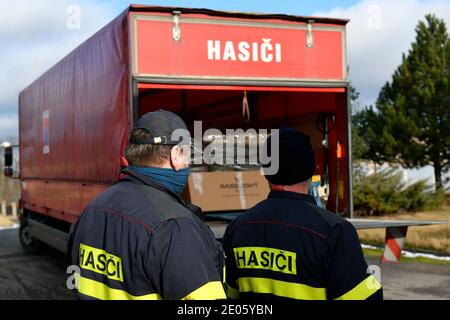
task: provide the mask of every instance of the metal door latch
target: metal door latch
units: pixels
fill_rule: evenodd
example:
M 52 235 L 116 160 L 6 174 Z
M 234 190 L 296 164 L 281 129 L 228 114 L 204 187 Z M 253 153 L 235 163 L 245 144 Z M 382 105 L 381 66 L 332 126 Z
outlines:
M 312 48 L 314 45 L 313 28 L 312 24 L 314 23 L 314 20 L 309 20 L 307 24 L 307 25 L 306 44 L 307 48 Z
M 173 19 L 174 23 L 173 30 L 173 40 L 177 42 L 181 40 L 181 34 L 180 23 L 180 19 L 181 11 L 174 11 L 173 14 Z

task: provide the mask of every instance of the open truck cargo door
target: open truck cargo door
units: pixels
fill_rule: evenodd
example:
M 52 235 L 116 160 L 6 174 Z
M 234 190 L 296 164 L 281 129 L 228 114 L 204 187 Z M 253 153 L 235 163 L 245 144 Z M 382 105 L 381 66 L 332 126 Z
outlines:
M 173 85 L 167 86 L 147 84 L 139 84 L 139 108 L 140 116 L 161 106 L 180 115 L 185 119 L 195 119 L 200 127 L 200 138 L 195 131 L 194 122 L 190 121 L 190 128 L 194 139 L 206 141 L 209 128 L 218 130 L 226 136 L 227 131 L 240 129 L 245 134 L 252 132 L 259 134 L 265 129 L 269 132 L 284 125 L 296 128 L 311 136 L 317 160 L 316 174 L 322 181 L 327 182 L 327 205 L 330 210 L 349 214 L 349 191 L 348 152 L 343 152 L 340 159 L 337 154 L 338 144 L 347 145 L 347 122 L 346 91 L 331 90 L 318 92 L 305 88 L 298 89 L 281 87 L 229 87 L 222 89 L 204 86 L 200 89 L 182 85 Z M 189 185 L 189 198 L 206 212 L 244 210 L 265 199 L 268 193 L 268 183 L 260 173 L 259 167 L 247 165 L 241 166 L 228 166 L 212 165 L 194 166 Z M 329 148 L 323 149 L 323 131 L 319 123 L 324 113 L 333 113 L 334 123 L 329 126 L 328 137 Z M 243 100 L 247 98 L 249 107 L 248 116 L 244 113 Z M 338 165 L 332 165 L 340 162 L 341 171 L 337 171 Z M 336 208 L 336 196 L 339 201 Z
M 323 185 L 323 197 L 327 202 L 327 208 L 343 215 L 351 215 L 350 139 L 349 120 L 345 20 L 294 18 L 285 16 L 214 14 L 210 12 L 183 10 L 174 10 L 170 12 L 130 12 L 131 55 L 133 78 L 135 120 L 144 114 L 162 107 L 178 114 L 185 119 L 194 135 L 193 121 L 201 121 L 203 130 L 217 129 L 225 133 L 227 129 L 260 130 L 288 126 L 296 128 L 311 136 L 317 159 L 316 173 Z M 190 179 L 188 194 L 193 202 L 208 212 L 235 211 L 248 209 L 266 197 L 268 192 L 268 186 L 256 167 L 235 169 L 213 166 L 196 167 Z

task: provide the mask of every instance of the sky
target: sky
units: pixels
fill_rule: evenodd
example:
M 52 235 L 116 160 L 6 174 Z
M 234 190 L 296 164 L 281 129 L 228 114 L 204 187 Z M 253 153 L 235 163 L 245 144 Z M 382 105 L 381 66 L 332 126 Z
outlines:
M 415 36 L 415 28 L 419 20 L 424 18 L 427 13 L 434 13 L 450 25 L 450 0 L 302 0 L 258 0 L 209 0 L 137 1 L 115 0 L 18 0 L 12 1 L 0 0 L 0 137 L 18 136 L 18 94 L 27 86 L 81 43 L 122 12 L 131 2 L 143 4 L 204 8 L 223 10 L 291 14 L 343 18 L 351 19 L 348 28 L 348 51 L 350 70 L 349 78 L 361 95 L 359 103 L 360 107 L 374 103 L 383 84 L 390 79 L 392 74 L 401 61 L 402 53 L 407 52 Z M 70 17 L 79 10 L 80 22 L 74 24 Z

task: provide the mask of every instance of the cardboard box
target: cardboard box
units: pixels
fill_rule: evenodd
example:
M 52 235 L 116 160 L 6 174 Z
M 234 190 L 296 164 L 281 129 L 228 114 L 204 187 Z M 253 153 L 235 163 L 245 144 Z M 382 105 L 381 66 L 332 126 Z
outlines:
M 249 209 L 261 201 L 266 199 L 269 193 L 269 186 L 267 181 L 260 171 L 236 171 L 214 172 L 193 172 L 189 179 L 189 187 L 188 194 L 192 203 L 202 208 L 203 212 L 232 211 Z

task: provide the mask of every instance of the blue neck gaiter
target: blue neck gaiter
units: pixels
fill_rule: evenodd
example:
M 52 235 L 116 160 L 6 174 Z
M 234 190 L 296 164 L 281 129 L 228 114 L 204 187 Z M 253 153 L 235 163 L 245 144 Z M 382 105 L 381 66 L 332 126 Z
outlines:
M 138 173 L 149 177 L 159 182 L 169 190 L 180 196 L 181 196 L 188 182 L 190 172 L 190 168 L 185 169 L 178 171 L 171 169 L 161 168 L 147 167 L 143 167 L 129 166 L 132 170 Z

